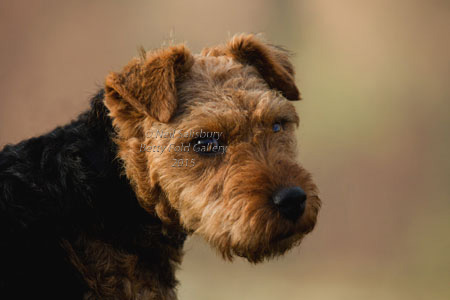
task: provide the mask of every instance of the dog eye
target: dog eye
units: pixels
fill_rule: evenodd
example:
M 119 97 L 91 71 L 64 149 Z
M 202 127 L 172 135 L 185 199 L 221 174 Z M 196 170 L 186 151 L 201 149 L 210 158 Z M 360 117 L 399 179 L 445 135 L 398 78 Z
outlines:
M 201 139 L 197 139 L 195 142 L 196 145 L 207 146 L 219 146 L 219 142 L 214 138 L 199 138 Z
M 217 139 L 213 138 L 201 138 L 193 140 L 193 148 L 194 152 L 196 152 L 200 154 L 217 154 L 221 148 L 219 143 Z
M 275 122 L 277 123 L 274 123 L 272 128 L 273 130 L 273 132 L 278 132 L 282 130 L 282 124 L 279 122 Z

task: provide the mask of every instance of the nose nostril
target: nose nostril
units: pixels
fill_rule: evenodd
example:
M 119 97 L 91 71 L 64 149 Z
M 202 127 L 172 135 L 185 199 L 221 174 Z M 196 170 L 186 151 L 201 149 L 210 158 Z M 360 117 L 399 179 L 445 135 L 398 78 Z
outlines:
M 298 197 L 298 198 L 301 203 L 305 203 L 307 198 L 307 195 L 306 194 L 302 189 L 301 192 Z
M 305 209 L 307 196 L 305 192 L 299 187 L 291 187 L 287 188 L 284 188 L 276 192 L 273 197 L 272 200 L 275 205 L 283 216 L 293 221 L 297 220 L 303 213 Z

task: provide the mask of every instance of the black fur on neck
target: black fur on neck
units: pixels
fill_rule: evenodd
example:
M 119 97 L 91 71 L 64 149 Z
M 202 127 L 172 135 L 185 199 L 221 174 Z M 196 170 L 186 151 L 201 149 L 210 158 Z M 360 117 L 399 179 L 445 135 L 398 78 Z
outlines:
M 0 232 L 2 236 L 0 248 L 3 252 L 0 256 L 0 298 L 14 292 L 15 298 L 27 297 L 29 292 L 36 298 L 52 299 L 58 295 L 66 299 L 77 299 L 88 291 L 101 298 L 106 296 L 101 288 L 102 282 L 92 282 L 92 278 L 100 278 L 107 275 L 95 273 L 106 271 L 95 267 L 107 264 L 114 264 L 115 260 L 113 256 L 119 253 L 136 259 L 136 277 L 143 282 L 137 286 L 144 286 L 148 280 L 151 286 L 157 285 L 169 290 L 175 288 L 174 265 L 180 262 L 186 234 L 178 231 L 167 231 L 159 219 L 141 208 L 117 157 L 117 148 L 113 140 L 115 134 L 107 108 L 103 105 L 104 91 L 100 90 L 91 100 L 91 108 L 69 124 L 58 128 L 44 135 L 23 141 L 16 145 L 6 145 L 0 153 Z M 108 261 L 90 261 L 88 250 L 109 251 L 107 255 L 97 257 Z M 118 289 L 126 274 L 109 274 L 117 279 Z M 112 266 L 110 272 L 127 272 L 123 266 L 116 268 Z M 158 278 L 146 278 L 138 274 L 158 274 Z M 93 286 L 99 286 L 99 291 L 94 291 Z

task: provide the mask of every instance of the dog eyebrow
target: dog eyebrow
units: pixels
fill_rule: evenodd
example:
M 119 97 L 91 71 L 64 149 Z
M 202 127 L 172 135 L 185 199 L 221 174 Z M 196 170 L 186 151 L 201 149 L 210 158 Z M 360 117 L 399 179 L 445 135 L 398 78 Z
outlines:
M 275 98 L 277 99 L 270 99 L 267 101 L 262 101 L 259 103 L 257 105 L 251 116 L 253 122 L 267 124 L 271 124 L 275 122 L 295 123 L 298 127 L 300 121 L 299 117 L 294 108 L 292 104 L 284 99 Z

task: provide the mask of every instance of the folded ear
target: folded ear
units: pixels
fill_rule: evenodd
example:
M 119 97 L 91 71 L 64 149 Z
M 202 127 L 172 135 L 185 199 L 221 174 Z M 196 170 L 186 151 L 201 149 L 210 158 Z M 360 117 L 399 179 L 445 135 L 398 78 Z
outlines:
M 185 74 L 193 65 L 194 59 L 189 50 L 183 44 L 165 49 L 149 52 L 140 59 L 136 58 L 131 61 L 120 73 L 112 72 L 107 76 L 105 86 L 105 103 L 109 110 L 116 114 L 121 113 L 144 114 L 161 122 L 168 122 L 177 107 L 176 80 Z
M 265 43 L 257 38 L 253 35 L 247 35 L 243 34 L 232 38 L 228 43 L 225 50 L 225 54 L 230 56 L 242 63 L 254 66 L 271 88 L 281 91 L 284 97 L 290 100 L 300 100 L 300 93 L 295 83 L 294 76 L 295 75 L 293 66 L 289 60 L 288 52 L 280 47 L 278 47 Z

